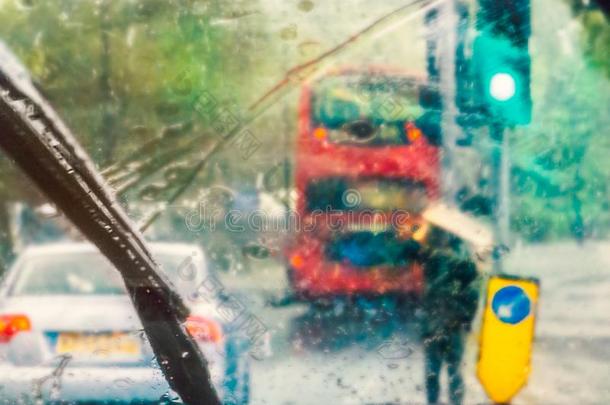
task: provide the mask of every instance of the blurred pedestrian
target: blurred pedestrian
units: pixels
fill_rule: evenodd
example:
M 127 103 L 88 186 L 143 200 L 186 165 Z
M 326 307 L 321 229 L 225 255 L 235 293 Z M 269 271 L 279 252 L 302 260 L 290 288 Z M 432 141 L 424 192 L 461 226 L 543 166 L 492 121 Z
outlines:
M 421 256 L 423 264 L 425 285 L 422 300 L 422 333 L 425 355 L 425 382 L 428 404 L 438 403 L 440 391 L 439 377 L 443 364 L 447 365 L 450 404 L 462 405 L 464 393 L 464 386 L 461 369 L 465 341 L 477 309 L 479 297 L 479 280 L 475 264 L 463 250 L 463 243 L 454 237 L 438 229 L 433 229 L 427 241 L 428 247 Z

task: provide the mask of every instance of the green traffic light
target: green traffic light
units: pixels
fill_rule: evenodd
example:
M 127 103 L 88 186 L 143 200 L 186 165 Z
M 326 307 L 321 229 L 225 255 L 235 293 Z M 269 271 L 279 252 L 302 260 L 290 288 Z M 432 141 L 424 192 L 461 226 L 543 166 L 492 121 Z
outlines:
M 472 61 L 474 67 L 475 85 L 478 90 L 478 95 L 481 105 L 486 105 L 491 116 L 509 126 L 528 124 L 531 120 L 531 99 L 529 85 L 529 55 L 526 48 L 521 48 L 511 43 L 509 39 L 483 30 L 474 41 Z
M 491 96 L 496 100 L 501 102 L 510 100 L 514 96 L 516 92 L 516 83 L 515 79 L 512 74 L 507 73 L 499 72 L 501 73 L 496 73 L 491 77 L 489 85 L 489 92 Z

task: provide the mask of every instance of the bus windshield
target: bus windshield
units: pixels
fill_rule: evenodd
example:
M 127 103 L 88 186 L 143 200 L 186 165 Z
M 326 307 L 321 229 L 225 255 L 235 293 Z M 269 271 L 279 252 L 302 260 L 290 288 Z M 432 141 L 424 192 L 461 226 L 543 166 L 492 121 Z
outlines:
M 408 144 L 409 140 L 405 133 L 405 124 L 409 122 L 415 123 L 427 136 L 436 134 L 437 130 L 430 127 L 441 118 L 438 111 L 427 108 L 421 104 L 419 87 L 414 80 L 406 77 L 379 75 L 354 75 L 329 76 L 318 82 L 314 91 L 312 112 L 314 125 L 328 130 L 328 141 L 335 143 L 365 143 L 369 145 L 393 145 Z M 371 127 L 371 135 L 363 140 L 351 135 L 349 125 L 362 121 L 369 123 Z

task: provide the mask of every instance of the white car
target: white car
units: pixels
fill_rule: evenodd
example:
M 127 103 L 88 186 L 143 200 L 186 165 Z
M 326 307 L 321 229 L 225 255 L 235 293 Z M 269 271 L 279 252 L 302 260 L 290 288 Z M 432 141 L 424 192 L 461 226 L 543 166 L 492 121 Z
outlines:
M 5 275 L 0 291 L 0 403 L 157 403 L 172 396 L 149 345 L 136 312 L 129 298 L 119 273 L 95 247 L 86 243 L 58 243 L 27 248 Z M 219 298 L 211 287 L 203 253 L 196 245 L 150 243 L 153 255 L 191 309 L 191 315 L 185 324 L 186 329 L 192 334 L 208 361 L 213 382 L 224 403 L 248 403 L 249 391 L 248 342 L 230 330 L 219 316 Z

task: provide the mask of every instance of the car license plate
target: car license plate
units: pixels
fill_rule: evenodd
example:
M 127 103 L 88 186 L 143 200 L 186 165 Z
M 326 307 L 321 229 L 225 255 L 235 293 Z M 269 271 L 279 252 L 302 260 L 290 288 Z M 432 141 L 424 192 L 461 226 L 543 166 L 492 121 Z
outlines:
M 59 354 L 69 353 L 73 355 L 85 355 L 98 357 L 135 356 L 139 356 L 141 352 L 141 343 L 137 336 L 126 333 L 115 332 L 111 333 L 96 333 L 92 334 L 68 332 L 63 332 L 58 335 L 56 347 L 56 352 Z

